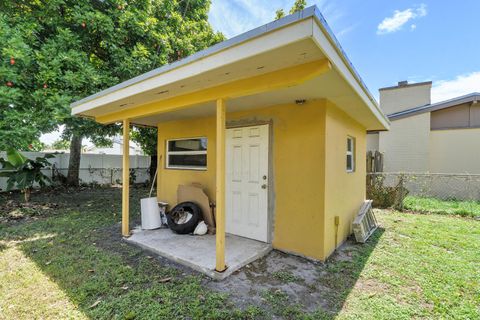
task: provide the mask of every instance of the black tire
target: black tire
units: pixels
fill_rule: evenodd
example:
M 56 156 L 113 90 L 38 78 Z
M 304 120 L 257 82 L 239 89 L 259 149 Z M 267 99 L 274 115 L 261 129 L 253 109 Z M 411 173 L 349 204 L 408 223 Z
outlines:
M 202 216 L 202 212 L 199 206 L 193 202 L 183 202 L 176 205 L 167 215 L 167 223 L 170 229 L 176 233 L 181 234 L 189 234 L 193 232 L 200 221 Z M 177 224 L 174 220 L 175 215 L 183 211 L 188 212 L 192 214 L 191 219 L 186 222 L 182 224 Z

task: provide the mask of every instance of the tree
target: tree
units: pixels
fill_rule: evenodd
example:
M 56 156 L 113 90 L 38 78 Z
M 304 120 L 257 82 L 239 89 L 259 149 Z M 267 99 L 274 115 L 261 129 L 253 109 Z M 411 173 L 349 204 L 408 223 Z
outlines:
M 289 13 L 292 14 L 296 12 L 302 11 L 306 6 L 307 4 L 306 0 L 295 0 L 294 4 L 290 10 Z
M 94 143 L 105 143 L 106 139 L 120 132 L 121 126 L 117 124 L 102 126 L 89 119 L 71 117 L 70 103 L 164 64 L 172 62 L 223 40 L 223 35 L 214 32 L 208 22 L 209 0 L 166 0 L 162 1 L 136 0 L 127 3 L 123 0 L 75 0 L 23 1 L 5 0 L 0 3 L 0 40 L 2 44 L 0 55 L 0 83 L 4 83 L 0 90 L 0 106 L 8 121 L 0 120 L 0 133 L 6 133 L 5 145 L 26 145 L 43 132 L 51 131 L 60 124 L 66 125 L 62 138 L 70 140 L 70 161 L 67 181 L 71 184 L 78 184 L 78 177 L 82 140 L 89 137 Z M 10 64 L 11 58 L 15 59 L 15 64 Z
M 157 137 L 158 132 L 157 128 L 138 127 L 133 129 L 131 133 L 131 138 L 139 144 L 142 149 L 146 154 L 151 156 L 150 171 L 150 179 L 152 182 L 157 168 L 157 143 L 158 139 Z
M 289 14 L 293 14 L 293 13 L 301 11 L 306 8 L 307 4 L 306 0 L 295 0 L 295 1 L 289 12 Z M 277 9 L 275 13 L 275 20 L 277 20 L 283 18 L 285 15 L 285 11 L 282 9 Z
M 38 41 L 34 34 L 34 28 L 26 23 L 10 24 L 6 16 L 0 10 L 0 138 L 0 150 L 6 150 L 12 148 L 23 150 L 28 150 L 30 144 L 37 141 L 41 132 L 50 130 L 54 128 L 55 122 L 49 117 L 48 102 L 42 103 L 45 97 L 41 92 L 40 87 L 32 76 L 37 73 L 37 66 L 34 60 L 34 50 L 31 46 Z
M 276 13 L 275 20 L 277 20 L 283 18 L 285 15 L 285 13 L 283 9 L 278 9 L 277 11 L 276 9 L 275 15 Z
M 55 140 L 50 146 L 51 149 L 56 150 L 65 150 L 70 148 L 70 141 L 62 139 L 57 139 L 59 140 Z

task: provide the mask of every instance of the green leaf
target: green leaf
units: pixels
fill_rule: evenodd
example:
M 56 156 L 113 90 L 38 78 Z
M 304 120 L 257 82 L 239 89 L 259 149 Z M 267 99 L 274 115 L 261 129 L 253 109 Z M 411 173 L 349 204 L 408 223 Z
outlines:
M 0 163 L 2 171 L 3 170 L 14 170 L 16 169 L 10 162 L 6 161 L 2 158 L 0 158 Z
M 9 148 L 7 151 L 7 158 L 8 160 L 13 166 L 18 167 L 25 163 L 28 159 L 18 151 L 12 148 Z
M 23 190 L 24 189 L 28 186 L 28 181 L 27 183 L 28 176 L 28 172 L 22 171 L 23 172 L 19 172 L 15 177 L 16 183 L 18 188 Z
M 10 178 L 11 176 L 15 174 L 15 172 L 10 171 L 8 172 L 4 171 L 0 171 L 0 177 Z

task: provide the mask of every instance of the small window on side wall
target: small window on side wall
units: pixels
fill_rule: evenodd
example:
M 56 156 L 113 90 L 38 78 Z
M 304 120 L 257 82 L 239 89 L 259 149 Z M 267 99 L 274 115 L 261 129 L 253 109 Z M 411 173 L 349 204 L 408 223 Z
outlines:
M 178 139 L 167 140 L 166 151 L 166 169 L 172 169 L 201 170 L 206 170 L 207 166 L 207 138 L 203 137 L 198 138 Z
M 346 161 L 346 171 L 349 172 L 354 172 L 355 170 L 355 138 L 351 137 L 347 137 L 347 142 Z

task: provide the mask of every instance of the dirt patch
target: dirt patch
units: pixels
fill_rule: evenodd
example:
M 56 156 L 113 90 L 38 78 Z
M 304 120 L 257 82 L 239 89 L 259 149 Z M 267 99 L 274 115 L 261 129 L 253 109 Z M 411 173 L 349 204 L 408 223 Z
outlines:
M 274 250 L 266 256 L 248 265 L 221 282 L 205 281 L 208 287 L 221 292 L 227 293 L 235 305 L 241 309 L 254 305 L 265 308 L 266 303 L 275 308 L 275 299 L 283 301 L 277 301 L 288 306 L 297 306 L 304 311 L 313 312 L 321 310 L 334 315 L 338 310 L 339 300 L 334 299 L 339 293 L 340 297 L 344 290 L 348 290 L 349 281 L 345 282 L 345 287 L 340 287 L 337 291 L 325 285 L 325 278 L 331 277 L 330 266 L 343 261 L 350 261 L 357 245 L 352 242 L 346 242 L 326 263 L 316 262 L 300 257 Z M 355 274 L 348 275 L 344 277 L 355 277 Z
M 67 213 L 73 210 L 95 211 L 93 210 L 111 211 L 114 216 L 121 212 L 121 188 L 105 187 L 84 187 L 73 188 L 59 187 L 32 191 L 31 200 L 28 204 L 23 201 L 23 195 L 20 191 L 15 191 L 4 193 L 0 193 L 0 223 L 6 224 L 17 223 Z M 131 186 L 130 190 L 132 199 L 137 199 L 148 194 L 148 190 L 141 186 Z M 138 214 L 139 208 L 139 200 L 132 201 L 131 214 L 134 218 Z
M 336 314 L 343 304 L 345 293 L 350 290 L 357 277 L 355 270 L 341 271 L 342 282 L 332 277 L 336 271 L 330 269 L 340 263 L 346 263 L 351 264 L 359 247 L 356 243 L 348 241 L 325 263 L 316 262 L 300 257 L 274 250 L 266 256 L 252 263 L 237 271 L 226 279 L 221 281 L 215 281 L 186 267 L 159 256 L 154 255 L 135 246 L 122 241 L 120 233 L 120 224 L 96 230 L 94 240 L 99 248 L 120 255 L 131 267 L 138 267 L 139 262 L 146 257 L 153 259 L 163 267 L 172 268 L 176 279 L 180 279 L 192 275 L 200 278 L 203 285 L 208 288 L 228 296 L 230 302 L 236 307 L 243 310 L 254 306 L 283 318 L 285 313 L 297 309 L 306 312 L 315 312 L 319 310 L 323 313 L 332 315 Z M 130 225 L 137 225 L 141 221 L 135 220 Z M 335 282 L 334 286 L 329 285 L 330 282 Z
M 359 279 L 356 283 L 354 287 L 355 290 L 361 291 L 371 296 L 382 294 L 389 291 L 391 289 L 386 283 L 382 282 L 379 281 L 373 278 L 369 278 L 371 279 Z
M 0 205 L 0 223 L 7 223 L 12 221 L 16 221 L 24 219 L 54 214 L 55 210 L 59 208 L 59 204 L 52 202 L 44 202 L 38 203 L 32 202 L 28 203 L 20 202 L 16 200 L 8 200 L 1 204 Z

